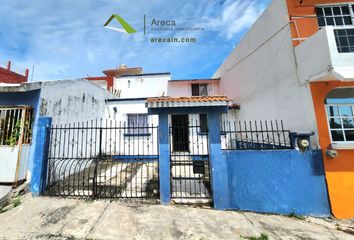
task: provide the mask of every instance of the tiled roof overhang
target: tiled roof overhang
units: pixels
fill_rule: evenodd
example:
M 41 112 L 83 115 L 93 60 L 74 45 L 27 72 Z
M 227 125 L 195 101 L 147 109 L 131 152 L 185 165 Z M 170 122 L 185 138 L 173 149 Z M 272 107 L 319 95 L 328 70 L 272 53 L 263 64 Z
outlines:
M 148 98 L 146 101 L 146 107 L 149 108 L 155 108 L 176 107 L 193 107 L 216 106 L 228 106 L 233 102 L 228 97 L 224 96 L 194 96 L 190 97 L 164 97 Z

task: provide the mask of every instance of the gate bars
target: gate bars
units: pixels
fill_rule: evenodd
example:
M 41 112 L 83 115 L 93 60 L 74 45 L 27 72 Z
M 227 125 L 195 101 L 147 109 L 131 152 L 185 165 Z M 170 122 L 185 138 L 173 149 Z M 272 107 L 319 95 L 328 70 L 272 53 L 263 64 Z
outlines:
M 130 124 L 108 120 L 97 120 L 88 122 L 52 126 L 51 133 L 48 161 L 48 177 L 47 194 L 51 196 L 61 196 L 101 198 L 135 198 L 142 199 L 159 198 L 158 157 L 158 127 L 151 125 L 138 125 Z
M 223 150 L 263 150 L 286 149 L 292 149 L 293 147 L 291 140 L 291 131 L 284 128 L 283 120 L 279 121 L 275 120 L 276 121 L 222 121 L 221 126 L 221 142 Z
M 171 198 L 196 199 L 206 199 L 211 200 L 212 197 L 210 180 L 208 130 L 202 129 L 196 121 L 195 123 L 185 126 L 177 125 L 170 127 L 170 148 L 171 156 L 170 154 L 171 172 Z M 173 140 L 177 136 L 179 140 Z

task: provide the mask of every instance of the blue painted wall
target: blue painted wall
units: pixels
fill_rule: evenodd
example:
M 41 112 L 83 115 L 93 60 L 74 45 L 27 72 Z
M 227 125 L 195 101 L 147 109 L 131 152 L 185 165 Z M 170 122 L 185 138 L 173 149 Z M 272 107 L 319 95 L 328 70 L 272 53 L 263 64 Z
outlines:
M 40 95 L 40 90 L 32 90 L 34 91 L 22 92 L 5 92 L 7 93 L 1 92 L 0 95 L 0 105 L 31 105 L 35 110 L 35 112 L 38 108 L 39 97 Z
M 167 204 L 170 199 L 170 173 L 168 129 L 168 115 L 182 113 L 186 114 L 195 113 L 208 113 L 209 141 L 209 150 L 211 170 L 211 180 L 214 208 L 219 209 L 235 209 L 269 213 L 288 214 L 293 213 L 307 215 L 330 216 L 330 210 L 324 174 L 323 164 L 321 151 L 309 151 L 302 153 L 294 149 L 284 150 L 251 151 L 221 150 L 219 122 L 219 114 L 227 109 L 218 107 L 203 107 L 197 108 L 187 107 L 185 108 L 171 108 L 149 109 L 149 114 L 159 114 L 160 126 L 159 132 L 160 146 L 159 164 L 160 176 L 160 197 L 161 203 Z
M 209 160 L 211 168 L 211 185 L 212 189 L 213 197 L 214 208 L 219 209 L 227 209 L 229 206 L 230 198 L 229 190 L 230 190 L 228 178 L 228 168 L 227 163 L 223 157 L 221 150 L 220 127 L 219 115 L 220 113 L 216 111 L 209 111 L 207 117 L 208 115 L 209 142 Z
M 309 151 L 302 153 L 294 150 L 254 151 L 246 151 L 224 150 L 223 153 L 224 160 L 227 161 L 230 198 L 229 208 L 233 209 L 272 213 L 287 214 L 293 213 L 307 215 L 327 216 L 330 215 L 330 210 L 324 174 L 321 151 Z
M 46 186 L 47 175 L 48 157 L 50 126 L 51 128 L 52 119 L 49 117 L 39 117 L 37 123 L 37 131 L 33 133 L 36 137 L 37 141 L 35 145 L 33 145 L 33 155 L 35 156 L 35 160 L 32 167 L 31 172 L 30 189 L 33 195 L 38 196 L 42 194 L 45 190 Z
M 170 177 L 170 155 L 169 134 L 169 130 L 168 113 L 160 113 L 159 116 L 159 178 L 160 200 L 161 204 L 168 204 L 171 198 Z

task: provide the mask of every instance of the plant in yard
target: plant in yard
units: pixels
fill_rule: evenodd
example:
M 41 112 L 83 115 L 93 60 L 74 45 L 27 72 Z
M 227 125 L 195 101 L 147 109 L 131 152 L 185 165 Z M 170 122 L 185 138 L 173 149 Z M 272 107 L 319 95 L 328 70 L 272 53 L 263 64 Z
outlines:
M 12 146 L 16 145 L 18 142 L 20 137 L 21 131 L 21 121 L 19 120 L 17 121 L 16 121 L 15 125 L 9 137 L 6 141 L 6 144 Z M 24 129 L 29 133 L 25 134 L 28 135 L 27 139 L 24 140 L 28 142 L 30 137 L 32 133 L 31 125 L 32 127 L 33 120 L 28 120 L 24 121 Z
M 263 233 L 261 235 L 257 237 L 258 236 L 239 236 L 243 239 L 252 240 L 268 240 L 269 238 L 267 234 Z
M 12 146 L 16 145 L 18 140 L 20 136 L 21 122 L 19 121 L 17 121 L 14 128 L 11 133 L 10 137 L 8 138 L 6 143 L 8 143 L 6 144 Z
M 299 215 L 294 212 L 291 213 L 287 215 L 287 216 L 291 218 L 295 218 L 300 220 L 304 220 L 307 219 L 303 216 Z
M 335 227 L 336 225 L 336 230 L 341 231 L 343 230 L 341 227 L 337 222 L 336 224 Z
M 21 203 L 21 199 L 20 198 L 16 198 L 14 199 L 13 199 L 12 203 L 14 206 L 15 207 L 19 206 Z

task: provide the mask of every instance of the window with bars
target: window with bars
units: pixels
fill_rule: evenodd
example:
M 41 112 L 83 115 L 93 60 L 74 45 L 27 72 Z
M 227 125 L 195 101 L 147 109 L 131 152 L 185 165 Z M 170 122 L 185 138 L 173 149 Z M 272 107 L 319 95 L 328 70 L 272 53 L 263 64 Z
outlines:
M 9 145 L 13 146 L 18 144 L 22 134 L 22 144 L 31 144 L 32 135 L 33 113 L 33 109 L 29 107 L 0 107 L 0 145 Z
M 148 134 L 148 115 L 146 114 L 129 114 L 127 115 L 128 121 L 127 134 L 130 135 L 137 135 Z
M 200 124 L 200 132 L 203 133 L 207 133 L 208 131 L 207 115 L 208 114 L 199 114 Z
M 349 52 L 354 52 L 354 29 L 350 28 L 346 28 L 347 26 L 354 27 L 354 4 L 337 4 L 339 5 L 324 6 L 320 6 L 316 7 L 316 12 L 319 28 L 326 26 L 334 26 L 334 33 L 338 52 L 342 53 Z
M 193 84 L 191 85 L 192 89 L 192 96 L 208 96 L 208 84 Z
M 354 104 L 339 104 L 341 105 L 328 104 L 326 107 L 329 124 L 330 131 L 332 142 L 337 143 L 343 143 L 347 142 L 354 143 Z

